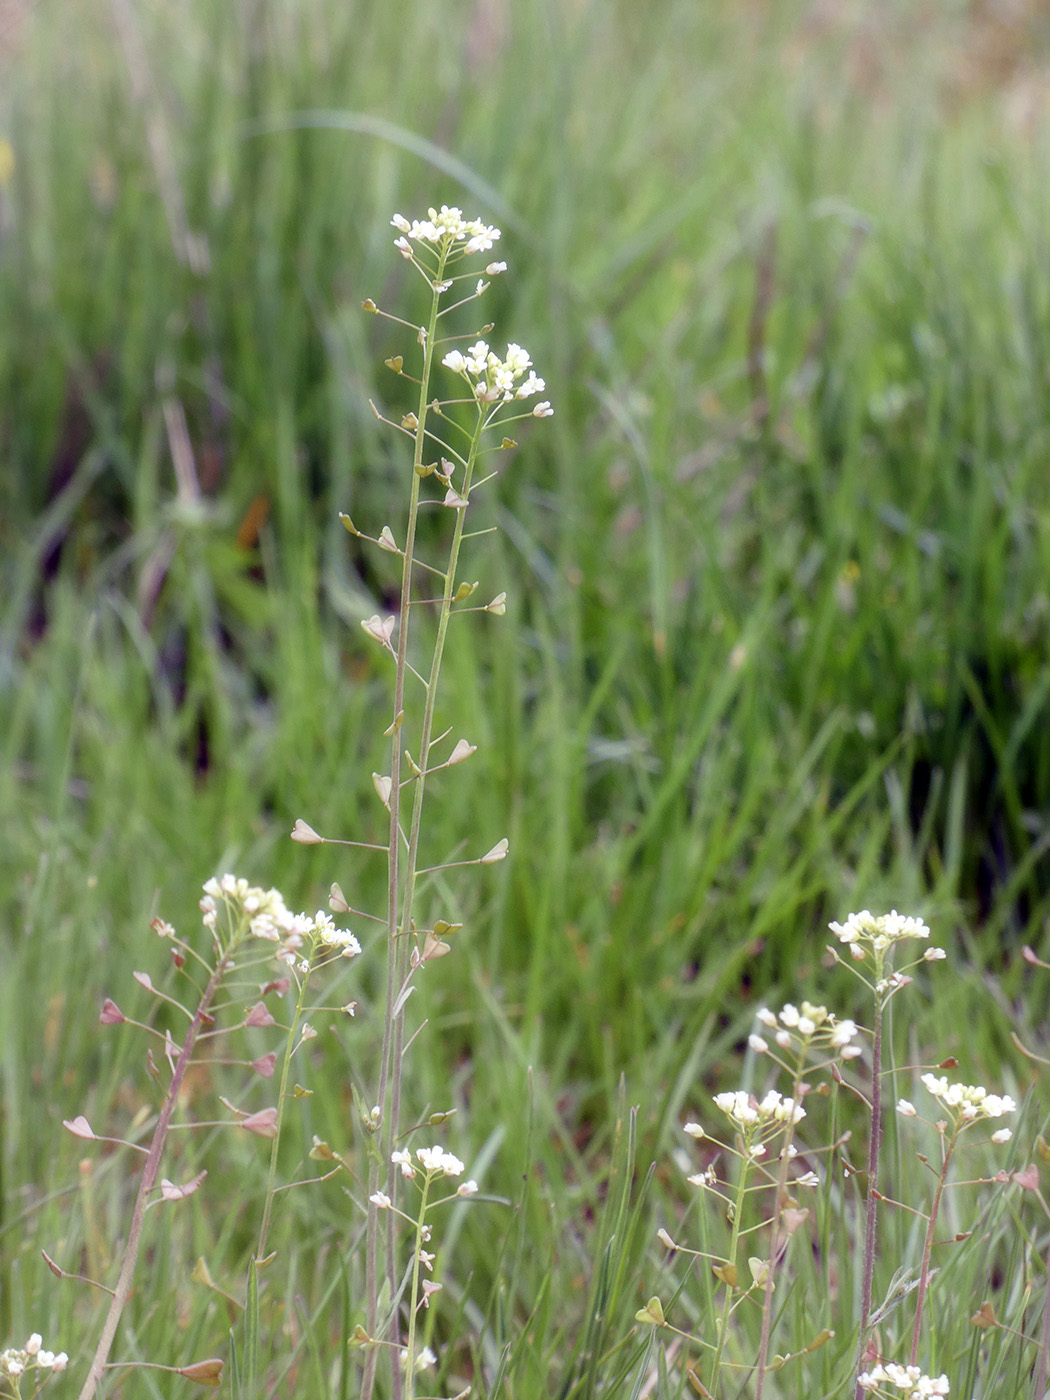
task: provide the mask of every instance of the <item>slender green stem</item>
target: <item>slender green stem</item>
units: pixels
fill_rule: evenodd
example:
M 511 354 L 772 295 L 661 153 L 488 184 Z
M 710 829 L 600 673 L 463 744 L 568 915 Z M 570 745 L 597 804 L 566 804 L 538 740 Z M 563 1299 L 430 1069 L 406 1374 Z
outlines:
M 405 1369 L 406 1385 L 405 1400 L 413 1400 L 415 1387 L 415 1364 L 416 1352 L 415 1348 L 417 1313 L 419 1304 L 420 1262 L 420 1255 L 424 1242 L 424 1225 L 431 1179 L 429 1171 L 425 1176 L 421 1192 L 421 1200 L 415 1227 L 414 1254 L 411 1281 L 408 1332 Z
M 403 555 L 392 725 L 388 845 L 386 998 L 377 1101 L 381 1111 L 380 1158 L 369 1167 L 369 1194 L 376 1194 L 385 1169 L 387 1195 L 395 1202 L 398 1183 L 391 1156 L 399 1129 L 403 1042 L 403 1011 L 394 1011 L 408 971 L 408 939 L 398 937 L 402 927 L 400 894 L 402 730 L 404 715 L 416 532 L 432 368 L 440 294 L 435 288 L 425 335 L 423 368 L 420 381 L 407 528 Z M 379 1278 L 378 1257 L 379 1211 L 370 1201 L 366 1232 L 367 1332 L 375 1339 L 378 1324 Z M 397 1290 L 397 1212 L 389 1210 L 386 1225 L 386 1279 L 391 1305 Z M 362 1387 L 363 1400 L 372 1400 L 378 1351 L 373 1347 L 368 1353 Z M 411 904 L 414 887 L 413 851 L 408 854 L 403 927 L 407 930 L 411 924 Z M 398 1349 L 397 1311 L 392 1309 L 389 1336 L 395 1355 Z M 392 1368 L 392 1393 L 399 1394 L 400 1372 L 396 1360 Z M 435 282 L 440 282 L 445 263 L 442 255 Z
M 864 1371 L 869 1338 L 874 1262 L 876 1253 L 878 1172 L 883 1132 L 882 1119 L 882 1044 L 885 995 L 876 989 L 873 1034 L 871 1120 L 867 1166 L 867 1200 L 862 1277 L 859 1337 L 856 1370 L 857 1381 L 854 1400 L 863 1400 L 864 1393 L 859 1383 L 859 1377 Z
M 916 1296 L 916 1310 L 909 1364 L 913 1366 L 917 1364 L 917 1359 L 935 1229 L 952 1154 L 958 1135 L 959 1129 L 957 1124 L 944 1150 L 942 1166 L 928 1220 L 919 1281 Z
M 755 1400 L 762 1400 L 767 1366 L 772 1314 L 772 1299 L 775 1272 L 781 1245 L 781 1208 L 786 1195 L 791 1152 L 795 1128 L 794 1113 L 787 1120 L 782 1142 L 772 1222 L 769 1255 L 764 1284 L 760 1346 L 757 1366 Z M 792 1083 L 791 1097 L 794 1104 L 798 1103 L 802 1070 L 801 1064 Z
M 278 1099 L 276 1129 L 272 1142 L 265 1201 L 256 1258 L 260 1263 L 265 1257 L 265 1249 L 271 1220 L 277 1169 L 278 1156 L 287 1096 L 287 1086 L 295 1044 L 295 1040 L 302 1015 L 309 972 L 301 977 L 300 981 L 297 977 L 298 991 L 295 1010 L 287 1035 Z
M 418 850 L 422 827 L 422 817 L 426 777 L 433 734 L 438 685 L 448 625 L 451 616 L 457 566 L 464 529 L 466 508 L 456 510 L 456 521 L 446 574 L 430 673 L 427 685 L 425 709 L 421 733 L 419 762 L 420 774 L 416 777 L 409 833 L 401 930 L 406 948 L 411 930 L 411 918 L 418 864 Z M 479 412 L 475 434 L 470 445 L 462 494 L 466 499 L 469 495 L 484 419 Z
M 742 1161 L 733 1212 L 733 1224 L 727 1260 L 728 1264 L 736 1268 L 745 1199 L 750 1160 L 745 1151 Z M 712 1370 L 712 1393 L 717 1395 L 720 1370 L 728 1333 L 733 1300 L 733 1287 L 726 1283 L 724 1300 Z

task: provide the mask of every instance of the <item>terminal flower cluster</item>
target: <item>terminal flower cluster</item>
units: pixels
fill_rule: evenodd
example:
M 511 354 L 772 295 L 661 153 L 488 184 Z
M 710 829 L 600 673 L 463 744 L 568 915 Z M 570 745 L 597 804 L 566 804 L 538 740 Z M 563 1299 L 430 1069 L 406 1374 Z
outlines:
M 276 955 L 280 961 L 302 964 L 301 950 L 307 945 L 311 955 L 318 951 L 332 952 L 344 957 L 353 957 L 361 952 L 361 944 L 351 932 L 337 928 L 329 914 L 320 910 L 313 916 L 304 913 L 292 914 L 278 890 L 252 886 L 243 878 L 227 873 L 219 879 L 212 878 L 203 885 L 204 894 L 199 903 L 205 926 L 215 934 L 217 930 L 219 909 L 223 906 L 233 923 L 246 918 L 249 932 L 255 937 L 282 945 Z
M 423 1171 L 430 1177 L 440 1176 L 453 1177 L 463 1175 L 464 1163 L 456 1157 L 438 1146 L 420 1148 L 416 1150 L 416 1158 Z M 412 1160 L 411 1154 L 406 1150 L 396 1150 L 391 1157 L 392 1163 L 399 1168 L 406 1179 L 415 1179 L 419 1169 Z M 472 1189 L 465 1191 L 460 1187 L 461 1194 L 472 1194 L 477 1188 L 475 1183 L 469 1182 L 465 1185 Z
M 1016 1103 L 1010 1096 L 991 1094 L 984 1087 L 949 1082 L 947 1077 L 926 1073 L 920 1078 L 923 1085 L 949 1112 L 955 1125 L 959 1128 L 981 1120 L 996 1119 L 1016 1110 Z M 897 1112 L 904 1117 L 916 1116 L 916 1109 L 907 1099 L 901 1099 L 897 1105 Z M 1009 1141 L 1012 1135 L 1009 1129 L 996 1130 L 991 1139 L 997 1143 Z
M 441 361 L 445 367 L 462 376 L 470 386 L 472 394 L 479 403 L 506 403 L 531 397 L 544 391 L 546 382 L 535 374 L 530 357 L 522 347 L 512 343 L 508 345 L 505 357 L 501 360 L 484 340 L 480 340 L 465 353 L 458 350 L 449 351 Z M 549 403 L 543 401 L 533 409 L 533 415 L 539 417 L 551 416 L 553 412 Z
M 777 1090 L 769 1090 L 761 1101 L 744 1091 L 738 1090 L 714 1095 L 714 1102 L 738 1128 L 744 1129 L 757 1125 L 779 1124 L 789 1120 L 796 1124 L 805 1114 L 805 1110 L 790 1097 L 782 1096 Z
M 829 926 L 843 944 L 848 946 L 852 956 L 860 960 L 869 948 L 876 953 L 884 953 L 892 944 L 909 939 L 929 939 L 930 930 L 921 919 L 901 915 L 894 911 L 887 915 L 874 916 L 867 909 L 858 913 L 851 913 L 844 925 L 832 921 Z M 935 950 L 940 956 L 944 956 L 942 950 Z
M 54 1374 L 64 1372 L 68 1363 L 68 1355 L 64 1352 L 54 1353 L 43 1348 L 41 1334 L 33 1333 L 21 1348 L 9 1348 L 0 1352 L 0 1380 L 14 1381 L 15 1385 L 11 1394 L 18 1395 L 20 1377 L 34 1370 Z M 37 1389 L 43 1382 L 44 1377 L 38 1381 Z
M 766 1142 L 782 1130 L 786 1124 L 797 1124 L 805 1115 L 805 1109 L 793 1099 L 770 1089 L 761 1100 L 743 1090 L 724 1092 L 714 1096 L 714 1104 L 724 1112 L 743 1138 L 743 1156 L 751 1160 L 757 1160 L 766 1154 Z M 683 1130 L 695 1139 L 703 1139 L 707 1134 L 698 1123 L 687 1123 Z
M 881 1395 L 887 1394 L 882 1386 L 893 1385 L 897 1393 L 896 1400 L 928 1400 L 932 1397 L 944 1397 L 950 1395 L 949 1379 L 943 1374 L 935 1379 L 922 1373 L 919 1367 L 912 1365 L 906 1366 L 893 1363 L 876 1365 L 872 1370 L 859 1375 L 858 1384 L 863 1390 Z
M 790 1003 L 786 1004 L 778 1015 L 763 1007 L 757 1014 L 757 1018 L 772 1034 L 776 1044 L 783 1050 L 798 1049 L 804 1052 L 813 1049 L 830 1049 L 841 1059 L 854 1059 L 862 1053 L 859 1046 L 852 1043 L 859 1034 L 858 1028 L 852 1020 L 839 1020 L 823 1006 L 804 1001 L 800 1009 Z M 750 1049 L 760 1054 L 770 1053 L 767 1040 L 761 1034 L 752 1034 L 749 1038 Z
M 395 242 L 395 247 L 405 255 L 411 257 L 412 251 L 409 240 L 428 243 L 446 250 L 457 244 L 464 244 L 462 252 L 466 254 L 489 250 L 501 236 L 501 231 L 478 220 L 466 220 L 458 207 L 442 205 L 440 212 L 429 207 L 427 219 L 410 221 L 399 214 L 394 215 L 390 223 L 401 235 Z
M 876 916 L 866 909 L 858 913 L 851 913 L 844 924 L 833 922 L 828 925 L 854 962 L 871 964 L 874 972 L 874 983 L 870 982 L 860 971 L 856 973 L 880 996 L 891 995 L 910 981 L 903 970 L 890 971 L 888 967 L 897 944 L 913 939 L 928 940 L 931 931 L 921 919 L 898 914 L 895 910 L 889 914 Z M 929 946 L 909 967 L 921 961 L 931 962 L 946 958 L 945 950 Z M 836 947 L 829 947 L 828 952 L 838 961 L 843 961 Z

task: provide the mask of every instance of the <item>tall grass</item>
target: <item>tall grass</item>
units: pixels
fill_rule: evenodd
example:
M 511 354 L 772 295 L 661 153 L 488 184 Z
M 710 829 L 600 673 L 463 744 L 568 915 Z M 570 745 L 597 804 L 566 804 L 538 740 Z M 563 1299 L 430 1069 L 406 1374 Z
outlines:
M 937 46 L 915 44 L 902 6 L 866 80 L 864 26 L 819 33 L 796 6 L 713 7 L 527 3 L 437 19 L 432 7 L 307 3 L 112 7 L 32 9 L 5 64 L 0 126 L 17 164 L 0 197 L 0 804 L 9 836 L 0 848 L 3 1141 L 0 1147 L 0 1334 L 69 1320 L 73 1305 L 34 1253 L 45 1239 L 96 1250 L 68 1209 L 75 1153 L 54 1147 L 56 1122 L 89 1094 L 100 1120 L 127 1091 L 133 1046 L 99 1039 L 93 1021 L 154 913 L 185 915 L 204 876 L 235 865 L 312 908 L 335 877 L 375 905 L 374 873 L 284 841 L 295 815 L 367 837 L 376 820 L 368 714 L 381 688 L 377 665 L 355 638 L 392 583 L 346 537 L 336 512 L 383 520 L 401 489 L 366 402 L 395 392 L 372 368 L 398 348 L 357 311 L 363 295 L 392 297 L 387 218 L 449 198 L 503 224 L 515 295 L 493 315 L 542 365 L 559 414 L 509 471 L 478 571 L 511 594 L 508 617 L 461 640 L 446 669 L 448 700 L 481 745 L 469 789 L 448 790 L 449 827 L 508 831 L 515 854 L 466 915 L 470 976 L 432 969 L 434 1054 L 413 1091 L 421 1103 L 459 1102 L 467 1142 L 492 1153 L 493 1191 L 511 1203 L 502 1258 L 472 1216 L 459 1227 L 488 1329 L 479 1377 L 559 1377 L 564 1395 L 595 1393 L 592 1356 L 608 1343 L 565 1319 L 563 1299 L 607 1286 L 629 1331 L 639 1235 L 607 1241 L 603 1175 L 627 1133 L 643 1170 L 668 1144 L 698 1085 L 719 1083 L 757 997 L 806 993 L 820 967 L 823 922 L 852 906 L 920 908 L 1013 1008 L 1024 991 L 1038 1020 L 1046 988 L 1025 987 L 1011 949 L 1039 941 L 1048 909 L 1048 598 L 1046 152 L 1042 134 L 1004 135 L 994 95 L 956 108 L 943 97 L 959 32 L 947 9 Z M 303 1353 L 346 1304 L 322 1206 L 301 1228 L 303 1308 L 288 1293 L 288 1325 Z M 947 1054 L 976 1006 L 976 977 L 929 1007 L 929 1039 Z M 975 1072 L 1007 1052 L 1007 1020 L 987 1017 L 970 1043 Z M 310 1110 L 332 1138 L 347 1130 L 339 1080 Z M 196 1250 L 213 1230 L 231 1263 L 248 1244 L 207 1216 L 188 1227 Z M 217 1304 L 186 1292 L 187 1327 L 204 1328 Z M 105 1223 L 122 1195 L 115 1171 L 94 1210 Z M 143 1348 L 170 1325 L 142 1309 Z M 341 1379 L 315 1372 L 316 1393 L 340 1394 Z M 658 1171 L 648 1199 L 674 1197 Z

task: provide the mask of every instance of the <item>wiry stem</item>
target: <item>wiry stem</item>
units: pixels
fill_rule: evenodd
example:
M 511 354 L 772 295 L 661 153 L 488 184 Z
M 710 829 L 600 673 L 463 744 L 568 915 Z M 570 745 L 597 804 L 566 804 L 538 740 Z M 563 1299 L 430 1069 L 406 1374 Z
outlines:
M 928 1220 L 919 1281 L 916 1294 L 916 1310 L 909 1365 L 916 1366 L 919 1346 L 935 1228 L 939 1213 L 939 1208 L 945 1187 L 948 1169 L 952 1153 L 958 1134 L 957 1126 L 944 1149 L 942 1166 Z
M 287 1035 L 277 1107 L 276 1131 L 272 1142 L 265 1201 L 256 1258 L 260 1262 L 264 1259 L 274 1199 L 277 1164 L 287 1097 L 287 1087 L 295 1041 L 302 1015 L 308 978 L 308 973 L 299 979 L 296 1007 Z
M 402 730 L 408 662 L 407 658 L 415 544 L 429 393 L 440 294 L 435 290 L 425 339 L 423 370 L 420 383 L 408 519 L 403 557 L 392 727 L 389 813 L 387 907 L 387 989 L 377 1102 L 382 1113 L 380 1162 L 373 1162 L 369 1174 L 370 1195 L 376 1194 L 385 1165 L 388 1197 L 396 1201 L 397 1175 L 390 1158 L 398 1133 L 401 1094 L 403 1038 L 403 1010 L 394 1012 L 408 968 L 408 939 L 398 935 L 411 927 L 415 850 L 408 851 L 403 916 L 400 899 Z M 378 1259 L 379 1211 L 370 1201 L 366 1237 L 367 1331 L 375 1339 L 378 1325 Z M 387 1212 L 386 1247 L 386 1277 L 391 1306 L 397 1292 L 396 1212 Z M 392 1390 L 395 1396 L 400 1392 L 400 1374 L 396 1358 L 399 1333 L 395 1308 L 391 1311 L 389 1339 L 393 1344 Z M 363 1400 L 372 1400 L 378 1354 L 374 1346 L 367 1357 L 362 1390 Z M 432 704 L 432 692 L 427 694 L 428 711 Z M 436 280 L 443 270 L 443 258 Z
M 871 1120 L 867 1168 L 867 1201 L 864 1250 L 862 1268 L 861 1309 L 856 1373 L 858 1378 L 854 1400 L 863 1400 L 864 1392 L 858 1381 L 864 1369 L 869 1338 L 874 1264 L 876 1245 L 878 1171 L 882 1138 L 882 1120 L 881 1069 L 884 995 L 876 990 L 875 1017 L 873 1034 Z
M 782 1142 L 770 1241 L 770 1248 L 763 1294 L 761 1337 L 757 1368 L 755 1400 L 762 1400 L 767 1369 L 772 1317 L 772 1297 L 776 1267 L 781 1249 L 781 1210 L 787 1194 L 787 1184 L 795 1126 L 794 1115 L 790 1113 Z M 792 1083 L 791 1096 L 793 1104 L 798 1104 L 800 1089 L 800 1072 Z
M 727 1260 L 728 1264 L 735 1268 L 741 1232 L 750 1160 L 746 1155 L 742 1159 L 733 1214 L 732 1231 Z M 715 1354 L 712 1365 L 712 1382 L 717 1392 L 722 1360 L 728 1336 L 730 1319 L 732 1311 L 733 1288 L 726 1281 L 721 1321 L 718 1331 Z
M 79 1400 L 93 1400 L 106 1367 L 119 1323 L 130 1293 L 139 1254 L 145 1215 L 159 1171 L 170 1122 L 193 1051 L 210 1005 L 228 966 L 228 956 L 220 956 L 195 1012 L 183 1043 L 157 1123 L 140 1182 L 131 1219 L 121 1272 L 90 1368 L 79 1395 Z

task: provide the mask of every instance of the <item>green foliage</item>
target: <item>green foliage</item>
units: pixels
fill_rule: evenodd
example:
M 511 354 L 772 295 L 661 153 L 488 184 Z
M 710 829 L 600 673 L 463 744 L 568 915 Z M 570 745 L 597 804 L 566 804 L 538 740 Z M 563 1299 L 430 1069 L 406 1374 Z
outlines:
M 335 878 L 369 909 L 383 897 L 379 866 L 286 841 L 294 819 L 365 841 L 381 826 L 370 778 L 383 752 L 372 718 L 389 676 L 358 628 L 395 583 L 338 525 L 337 511 L 397 530 L 407 466 L 367 407 L 403 411 L 402 383 L 375 367 L 401 347 L 359 305 L 370 294 L 418 314 L 390 256 L 389 216 L 449 200 L 502 224 L 514 291 L 492 288 L 501 332 L 527 340 L 558 414 L 505 471 L 476 568 L 484 589 L 508 591 L 508 612 L 450 636 L 444 702 L 479 753 L 444 783 L 437 844 L 507 830 L 514 855 L 477 884 L 456 956 L 427 970 L 430 1051 L 416 1063 L 413 1103 L 456 1107 L 461 1156 L 489 1155 L 491 1204 L 458 1214 L 462 1316 L 486 1323 L 473 1363 L 488 1393 L 597 1395 L 639 1357 L 633 1317 L 659 1282 L 630 1275 L 647 1229 L 685 1207 L 662 1166 L 681 1117 L 724 1081 L 758 998 L 806 994 L 820 967 L 827 919 L 863 905 L 921 910 L 959 960 L 959 979 L 916 1017 L 914 1053 L 960 1053 L 991 1077 L 1009 1051 L 1012 1018 L 1040 1020 L 1047 984 L 1022 987 L 1018 947 L 1044 941 L 1050 796 L 1050 547 L 1046 152 L 1042 137 L 1004 136 L 995 94 L 956 110 L 944 99 L 957 32 L 951 14 L 920 44 L 901 6 L 886 20 L 901 87 L 856 75 L 863 33 L 814 30 L 798 5 L 562 4 L 541 0 L 452 14 L 423 3 L 83 5 L 57 11 L 44 0 L 23 20 L 3 69 L 0 127 L 16 165 L 0 196 L 0 879 L 0 1335 L 72 1335 L 89 1304 L 46 1271 L 39 1245 L 101 1272 L 128 1202 L 117 1164 L 77 1187 L 78 1148 L 58 1126 L 72 1110 L 124 1122 L 145 1106 L 140 1044 L 95 1020 L 102 995 L 129 998 L 131 966 L 162 972 L 146 929 L 155 913 L 189 925 L 203 878 L 233 867 L 316 909 Z M 347 1261 L 346 1199 L 289 1192 L 274 1231 L 301 1292 L 262 1288 L 262 1309 L 284 1323 L 286 1384 L 341 1397 L 360 1281 Z M 265 1172 L 246 1147 L 217 1200 L 203 1191 L 158 1241 L 154 1268 L 176 1280 L 177 1310 L 131 1302 L 141 1355 L 202 1355 L 231 1324 L 219 1296 L 187 1282 L 183 1261 L 205 1254 L 232 1288 L 254 1239 L 242 1216 Z M 346 1034 L 327 1048 L 330 1081 L 303 1112 L 303 1158 L 314 1132 L 350 1148 L 369 1037 Z M 1014 1353 L 945 1314 L 938 1323 L 964 1393 L 1023 1393 Z M 1007 1323 L 1020 1327 L 1042 1266 L 1004 1210 L 989 1219 Z M 603 1196 L 630 1122 L 640 1181 Z M 958 1250 L 950 1292 L 983 1295 L 976 1252 Z M 813 1361 L 826 1392 L 850 1357 L 843 1337 Z M 381 991 L 380 957 L 355 970 L 363 1017 Z M 886 1278 L 917 1249 L 903 1222 Z M 841 1236 L 850 1217 L 828 1199 L 821 1228 Z M 986 975 L 999 977 L 1003 1011 L 983 998 Z M 485 1211 L 507 1214 L 502 1254 Z M 121 1393 L 160 1393 L 140 1376 Z

